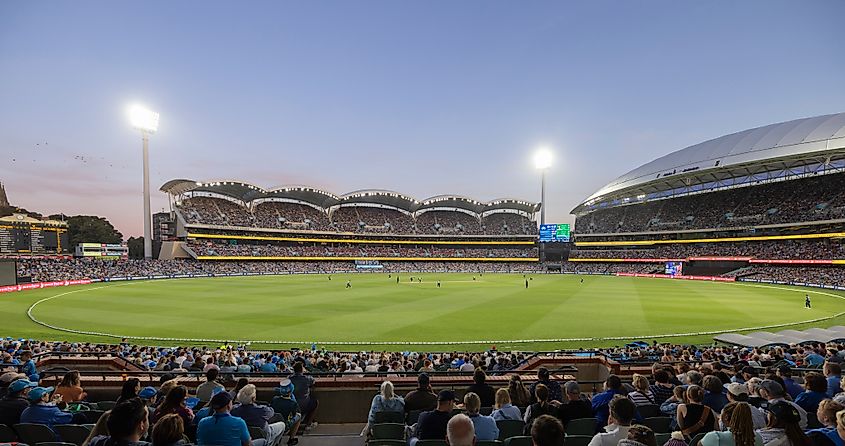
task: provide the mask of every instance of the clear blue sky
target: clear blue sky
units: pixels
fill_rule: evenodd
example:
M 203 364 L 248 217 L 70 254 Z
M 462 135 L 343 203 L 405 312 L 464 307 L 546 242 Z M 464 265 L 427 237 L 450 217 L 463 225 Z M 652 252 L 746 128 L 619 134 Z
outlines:
M 615 177 L 658 156 L 724 134 L 770 123 L 845 110 L 845 1 L 651 1 L 514 2 L 486 1 L 226 2 L 0 1 L 0 175 L 14 204 L 45 213 L 95 214 L 107 217 L 127 236 L 142 233 L 140 139 L 127 122 L 125 108 L 138 101 L 162 113 L 160 131 L 152 138 L 152 181 L 155 189 L 169 179 L 243 179 L 265 187 L 301 182 L 341 193 L 364 188 L 392 189 L 420 198 L 451 192 L 484 200 L 505 197 L 539 200 L 539 178 L 530 161 L 537 145 L 553 146 L 557 158 L 548 180 L 548 220 L 566 222 L 575 204 Z M 166 207 L 166 197 L 155 191 L 153 210 Z

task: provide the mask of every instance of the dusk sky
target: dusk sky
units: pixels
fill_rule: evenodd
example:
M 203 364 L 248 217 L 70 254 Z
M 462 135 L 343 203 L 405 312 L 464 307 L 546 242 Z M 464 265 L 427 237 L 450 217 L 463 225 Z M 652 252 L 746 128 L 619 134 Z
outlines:
M 539 145 L 553 148 L 556 158 L 547 181 L 547 221 L 571 223 L 570 209 L 610 180 L 658 156 L 725 134 L 775 122 L 845 111 L 845 1 L 549 1 L 515 2 L 477 1 L 200 2 L 0 1 L 0 177 L 12 204 L 43 213 L 92 214 L 109 218 L 126 237 L 142 233 L 141 135 L 128 124 L 126 108 L 139 102 L 161 113 L 160 131 L 150 139 L 154 212 L 168 206 L 158 187 L 169 179 L 241 179 L 263 187 L 305 183 L 339 194 L 366 188 L 392 189 L 420 199 L 449 192 L 484 200 L 505 197 L 539 200 L 541 180 L 530 159 Z

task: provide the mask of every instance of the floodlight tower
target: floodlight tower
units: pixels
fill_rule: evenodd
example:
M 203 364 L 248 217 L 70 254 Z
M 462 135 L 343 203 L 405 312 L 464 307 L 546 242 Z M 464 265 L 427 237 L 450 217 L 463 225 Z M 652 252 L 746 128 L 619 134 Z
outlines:
M 545 182 L 546 172 L 549 167 L 551 167 L 553 155 L 551 151 L 546 148 L 541 148 L 534 154 L 534 162 L 535 166 L 541 173 L 541 211 L 540 224 L 541 226 L 545 224 L 545 212 L 546 208 L 545 191 Z M 539 246 L 539 253 L 541 262 L 545 260 L 543 245 L 542 241 Z
M 151 111 L 139 105 L 135 105 L 130 108 L 129 113 L 130 121 L 133 127 L 141 131 L 143 146 L 143 187 L 144 209 L 144 257 L 148 259 L 152 257 L 152 245 L 151 222 L 149 174 L 149 151 L 148 147 L 149 139 L 149 135 L 154 134 L 157 130 L 159 122 L 159 113 Z

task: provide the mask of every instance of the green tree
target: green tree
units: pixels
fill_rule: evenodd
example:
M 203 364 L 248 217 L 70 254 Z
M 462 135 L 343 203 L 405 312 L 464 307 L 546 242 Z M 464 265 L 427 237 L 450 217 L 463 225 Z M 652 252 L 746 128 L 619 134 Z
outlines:
M 127 240 L 127 244 L 129 252 L 129 259 L 144 259 L 144 236 L 139 237 L 131 237 Z
M 68 216 L 66 220 L 68 224 L 68 234 L 71 247 L 75 247 L 80 243 L 102 243 L 117 244 L 122 242 L 123 238 L 122 234 L 106 219 L 102 217 L 92 216 L 80 216 Z

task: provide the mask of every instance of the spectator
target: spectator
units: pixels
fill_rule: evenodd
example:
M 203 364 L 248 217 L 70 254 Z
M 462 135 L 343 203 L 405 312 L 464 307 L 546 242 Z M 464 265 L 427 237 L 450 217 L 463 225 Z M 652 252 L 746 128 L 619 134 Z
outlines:
M 531 435 L 533 446 L 564 446 L 564 427 L 559 420 L 551 416 L 543 415 L 534 420 L 531 430 Z
M 40 378 L 38 374 L 35 362 L 32 358 L 32 352 L 28 350 L 23 350 L 25 351 L 21 351 L 19 360 L 22 365 L 20 369 L 21 373 L 27 376 L 30 381 L 38 382 Z
M 546 386 L 549 392 L 549 401 L 557 401 L 559 402 L 563 400 L 562 391 L 559 383 L 551 380 L 549 370 L 545 367 L 540 367 L 538 370 L 538 379 L 530 388 L 530 394 L 532 397 L 536 395 L 536 388 L 540 383 Z
M 592 400 L 592 410 L 600 426 L 608 425 L 609 407 L 610 400 L 613 400 L 614 396 L 622 394 L 622 383 L 620 378 L 615 375 L 609 375 L 604 384 L 604 391 L 595 395 Z
M 80 373 L 76 370 L 65 373 L 61 381 L 56 388 L 54 393 L 62 396 L 62 402 L 68 403 L 81 401 L 85 399 L 87 395 L 81 386 Z
M 726 395 L 729 403 L 746 403 L 748 400 L 748 393 L 746 384 L 733 383 L 727 384 L 727 390 Z M 755 430 L 765 427 L 767 423 L 767 417 L 764 411 L 752 406 L 751 415 L 753 422 L 753 426 Z
M 178 414 L 183 420 L 184 424 L 189 425 L 194 417 L 192 410 L 188 407 L 186 399 L 187 397 L 187 390 L 185 386 L 176 386 L 167 393 L 163 401 L 154 413 L 153 419 L 156 421 L 165 415 L 173 413 Z
M 832 400 L 828 399 L 821 402 L 817 413 L 817 417 L 822 426 L 821 428 L 809 430 L 805 433 L 813 442 L 815 445 L 831 443 L 835 446 L 843 446 L 845 443 L 839 436 L 837 432 L 837 419 L 836 414 L 841 411 L 845 410 L 845 407 Z
M 634 373 L 632 380 L 632 383 L 635 390 L 628 393 L 627 397 L 637 406 L 650 405 L 656 404 L 653 392 L 649 389 L 649 381 L 644 375 Z
M 818 408 L 819 403 L 827 397 L 828 383 L 827 379 L 821 374 L 816 372 L 809 372 L 804 377 L 805 391 L 799 394 L 794 401 L 808 413 L 816 412 Z
M 213 415 L 214 412 L 210 404 L 205 404 L 201 409 L 196 412 L 192 422 L 193 425 L 197 425 L 202 419 Z M 226 392 L 225 388 L 217 388 L 212 391 L 211 399 L 217 394 L 222 392 Z M 142 394 L 144 392 L 142 389 Z
M 845 410 L 845 406 L 838 403 L 831 399 L 827 399 L 820 402 L 817 412 L 817 419 L 822 426 L 826 428 L 831 428 L 835 429 L 836 425 L 836 413 L 842 410 Z
M 403 398 L 394 394 L 394 387 L 391 381 L 383 381 L 380 387 L 380 393 L 374 396 L 371 405 L 368 416 L 368 424 L 365 428 L 366 432 L 370 427 L 376 423 L 376 413 L 383 412 L 398 412 L 404 414 L 405 410 L 404 407 L 405 403 Z
M 140 379 L 136 378 L 128 378 L 123 384 L 121 389 L 121 393 L 117 400 L 117 404 L 128 400 L 137 397 L 141 389 Z
M 636 412 L 636 406 L 628 399 L 620 395 L 613 398 L 609 404 L 609 412 L 608 425 L 604 427 L 605 432 L 596 433 L 587 446 L 614 446 L 618 444 L 620 440 L 626 439 L 632 422 Z
M 508 389 L 504 388 L 497 389 L 496 396 L 495 409 L 491 415 L 493 419 L 497 421 L 502 420 L 522 420 L 522 415 L 520 410 L 517 406 L 512 405 Z
M 9 385 L 7 394 L 0 402 L 0 424 L 11 426 L 20 423 L 21 415 L 29 405 L 28 394 L 33 388 L 37 387 L 37 384 L 26 379 L 17 379 Z
M 792 379 L 792 375 L 791 368 L 787 365 L 783 365 L 777 368 L 777 375 L 783 379 L 784 383 L 784 387 L 787 393 L 794 400 L 799 394 L 803 392 L 803 388 Z
M 149 428 L 148 412 L 142 401 L 136 398 L 120 402 L 109 412 L 107 417 L 103 415 L 107 427 L 108 435 L 96 436 L 90 440 L 89 446 L 147 446 L 151 444 L 141 440 Z
M 590 402 L 582 397 L 579 384 L 575 381 L 569 381 L 564 384 L 565 397 L 566 401 L 558 407 L 558 411 L 557 416 L 565 427 L 571 420 L 583 418 L 593 418 Z
M 467 392 L 475 393 L 480 399 L 481 403 L 481 407 L 492 407 L 495 402 L 495 389 L 486 383 L 486 376 L 485 371 L 479 368 L 474 370 L 473 377 L 474 383 L 467 388 Z
M 220 392 L 213 397 L 209 403 L 214 411 L 213 415 L 205 418 L 200 421 L 197 428 L 197 445 L 202 446 L 210 445 L 219 446 L 264 446 L 263 440 L 252 443 L 246 422 L 242 419 L 231 415 L 232 403 L 231 395 L 227 392 Z
M 763 446 L 763 441 L 759 434 L 755 432 L 752 413 L 757 410 L 747 403 L 743 402 L 734 402 L 728 404 L 723 408 L 720 419 L 725 431 L 710 431 L 701 439 L 700 446 Z
M 653 395 L 656 404 L 660 405 L 668 399 L 672 397 L 674 385 L 670 381 L 670 376 L 668 372 L 662 369 L 659 369 L 654 372 L 655 383 L 649 387 Z
M 716 375 L 706 375 L 702 381 L 705 393 L 703 401 L 703 404 L 711 408 L 716 413 L 720 413 L 725 405 L 728 404 L 728 400 L 724 393 L 724 389 L 722 381 Z
M 441 440 L 446 438 L 447 424 L 449 422 L 454 405 L 456 396 L 451 390 L 442 390 L 438 395 L 438 404 L 435 410 L 421 413 L 411 440 L 411 446 L 415 444 L 417 440 Z
M 302 417 L 297 402 L 292 398 L 293 392 L 293 385 L 290 380 L 286 378 L 281 381 L 277 391 L 278 395 L 273 398 L 271 405 L 276 414 L 282 417 L 290 436 L 287 444 L 292 446 L 298 443 L 298 439 L 296 437 Z
M 407 393 L 404 399 L 404 409 L 406 413 L 416 410 L 423 411 L 427 411 L 434 410 L 437 405 L 437 396 L 432 390 L 429 376 L 425 373 L 420 373 L 417 378 L 418 383 L 417 388 Z
M 270 419 L 274 417 L 274 409 L 268 406 L 256 404 L 256 387 L 252 384 L 248 384 L 239 391 L 237 398 L 239 405 L 230 410 L 231 415 L 243 419 L 247 426 L 257 427 L 263 430 L 266 436 L 266 442 L 270 445 L 275 445 L 284 433 L 287 425 L 282 421 L 273 423 L 269 423 Z
M 802 430 L 807 427 L 807 412 L 800 406 L 794 402 L 786 400 L 785 392 L 782 386 L 778 383 L 772 380 L 764 380 L 759 385 L 760 396 L 768 403 L 766 404 L 770 406 L 779 402 L 784 402 L 794 407 L 799 414 L 799 424 Z
M 169 414 L 164 416 L 156 422 L 152 429 L 152 446 L 177 446 L 185 444 L 184 431 L 184 423 L 181 417 L 176 414 Z
M 462 414 L 457 414 L 448 421 L 447 426 L 446 439 L 449 446 L 473 446 L 476 440 L 474 426 L 470 418 Z
M 104 412 L 98 419 L 94 426 L 91 430 L 89 434 L 83 442 L 81 446 L 89 446 L 92 440 L 97 437 L 102 436 L 109 437 L 109 432 L 107 424 L 108 423 L 108 419 L 111 413 L 111 410 Z
M 823 370 L 826 377 L 827 385 L 826 393 L 829 398 L 833 398 L 838 393 L 842 392 L 841 385 L 842 381 L 841 380 L 842 369 L 841 364 L 833 362 L 826 361 Z
M 234 389 L 233 390 L 229 392 L 232 399 L 232 400 L 236 400 L 239 391 L 248 384 L 249 384 L 249 382 L 248 378 L 242 377 L 240 378 L 239 378 Z
M 198 386 L 196 390 L 196 396 L 200 401 L 207 402 L 210 400 L 213 390 L 224 387 L 216 381 L 219 375 L 219 369 L 210 368 L 206 373 L 206 381 Z
M 23 379 L 29 380 L 27 376 L 20 373 L 14 372 L 5 372 L 0 375 L 0 399 L 5 398 L 8 393 L 8 388 L 11 383 L 16 380 Z M 0 356 L 0 363 L 12 361 L 10 359 L 6 359 Z
M 526 434 L 530 434 L 531 425 L 536 418 L 542 415 L 550 415 L 554 416 L 556 411 L 554 406 L 551 405 L 549 399 L 549 389 L 543 384 L 534 385 L 535 395 L 534 395 L 536 402 L 527 407 L 524 416 L 524 420 L 525 424 L 524 431 Z
M 29 406 L 21 413 L 20 422 L 25 423 L 44 424 L 52 429 L 54 425 L 61 424 L 69 424 L 73 422 L 73 414 L 60 410 L 55 404 L 61 401 L 61 395 L 51 395 L 54 389 L 51 387 L 46 388 L 42 387 L 33 387 L 26 396 L 29 402 Z
M 294 394 L 295 398 L 298 403 L 303 414 L 304 419 L 303 423 L 306 429 L 310 429 L 315 424 L 314 421 L 319 406 L 319 402 L 312 394 L 312 390 L 314 386 L 315 382 L 314 378 L 304 374 L 304 365 L 302 361 L 298 361 L 293 365 L 294 373 L 290 378 L 294 386 Z
M 632 425 L 628 430 L 626 438 L 619 441 L 618 446 L 657 446 L 654 432 L 649 427 L 642 425 Z
M 703 404 L 704 391 L 700 386 L 694 385 L 689 385 L 686 391 L 686 403 L 678 405 L 676 417 L 680 429 L 685 436 L 694 437 L 699 434 L 709 432 L 718 428 L 718 421 L 715 415 L 711 409 Z
M 780 401 L 768 406 L 768 423 L 766 427 L 757 431 L 761 435 L 763 442 L 766 446 L 802 446 L 806 445 L 810 442 L 799 425 L 801 419 L 798 411 L 795 406 L 791 405 L 784 401 Z
M 497 440 L 499 435 L 499 430 L 495 420 L 490 416 L 485 416 L 480 414 L 481 402 L 480 397 L 476 394 L 472 392 L 467 392 L 464 397 L 464 405 L 466 414 L 470 419 L 474 427 L 475 438 L 480 441 L 488 441 Z
M 515 406 L 523 408 L 528 406 L 531 402 L 532 396 L 526 388 L 519 375 L 514 374 L 510 376 L 508 386 L 508 391 L 512 402 Z

